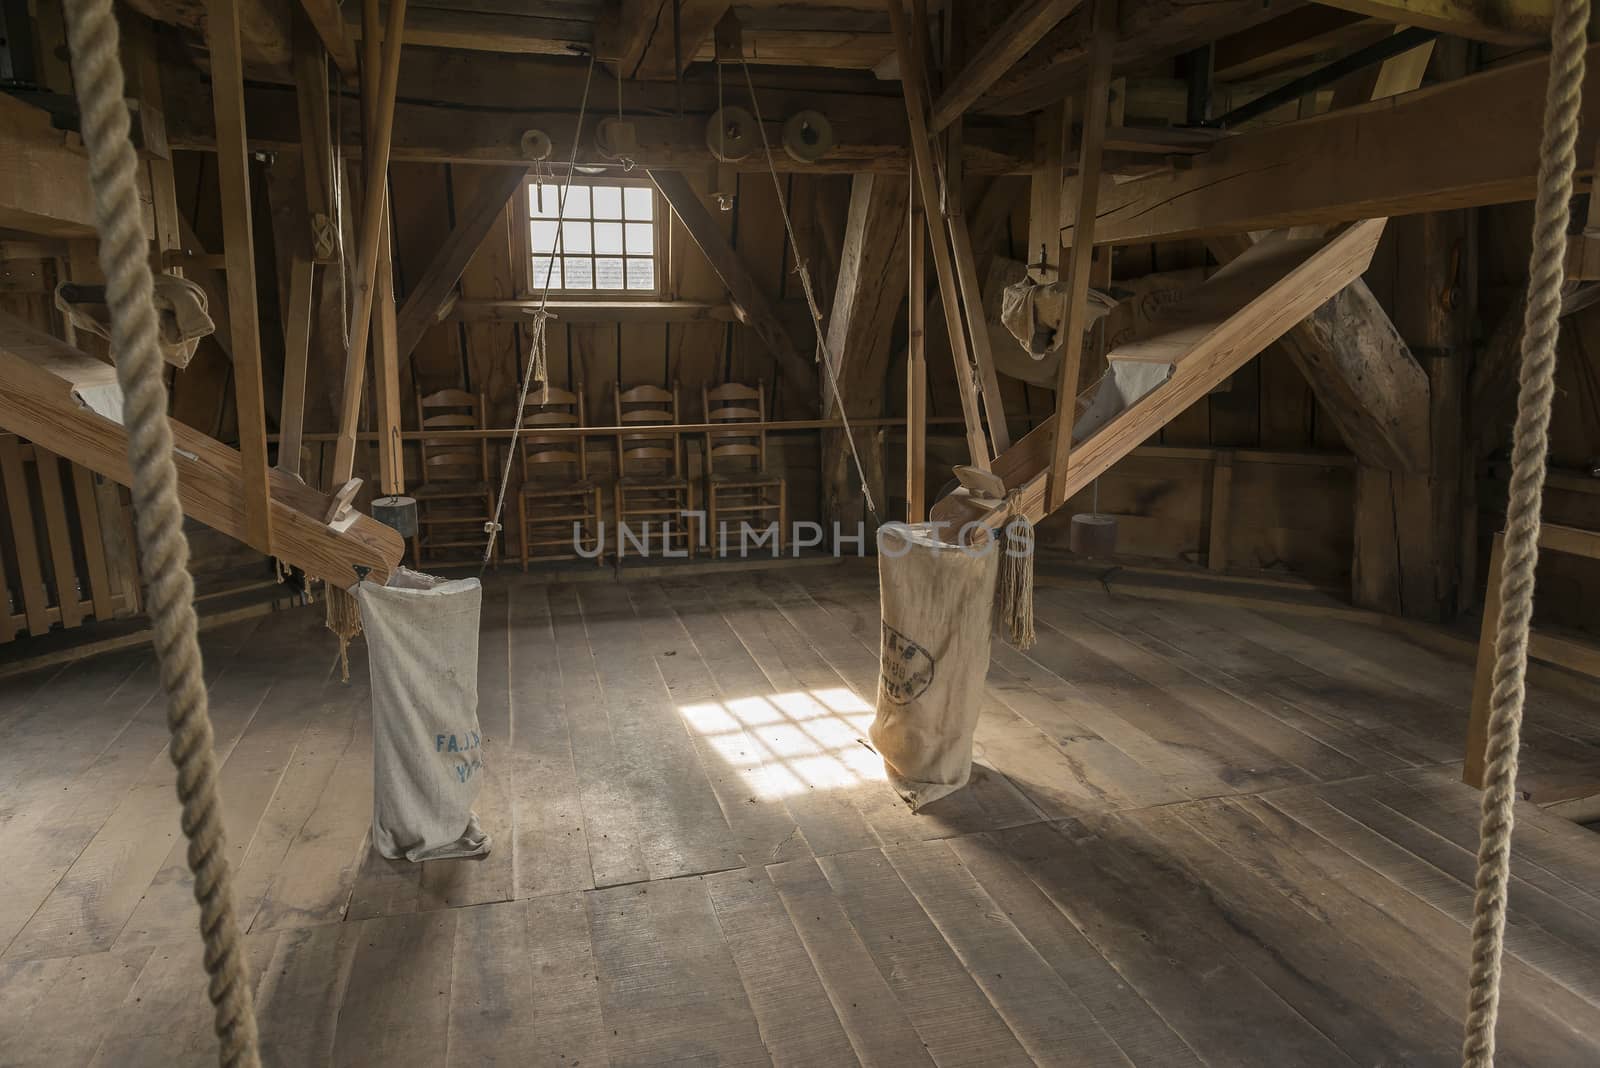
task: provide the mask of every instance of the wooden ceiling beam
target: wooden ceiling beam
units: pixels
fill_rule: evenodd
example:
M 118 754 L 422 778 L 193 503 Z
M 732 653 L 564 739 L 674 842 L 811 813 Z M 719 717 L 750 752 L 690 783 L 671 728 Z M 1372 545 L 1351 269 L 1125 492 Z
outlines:
M 1533 45 L 1548 44 L 1553 10 L 1552 0 L 1320 0 L 1323 4 L 1401 25 L 1424 27 L 1467 39 L 1508 45 Z
M 576 117 L 573 110 L 527 111 L 445 106 L 403 100 L 397 104 L 391 158 L 397 161 L 513 164 L 526 162 L 519 143 L 525 130 L 541 129 L 550 135 L 563 159 L 572 147 Z M 763 93 L 763 107 L 773 113 L 768 136 L 777 144 L 781 117 L 812 105 L 830 116 L 837 141 L 832 152 L 816 164 L 800 164 L 781 151 L 773 153 L 778 170 L 817 173 L 904 172 L 908 162 L 908 144 L 903 106 L 897 97 L 857 94 L 772 91 Z M 639 142 L 634 158 L 641 167 L 662 169 L 701 169 L 713 161 L 703 132 L 709 111 L 686 112 L 684 117 L 630 113 Z M 215 125 L 206 106 L 206 82 L 195 72 L 179 72 L 164 81 L 169 141 L 178 149 L 209 150 L 215 146 Z M 1019 127 L 968 125 L 963 156 L 969 173 L 1023 173 L 1032 168 L 1032 133 Z M 245 89 L 252 146 L 272 150 L 296 150 L 299 141 L 291 88 L 253 84 Z M 346 154 L 359 151 L 360 113 L 354 99 L 335 101 L 345 109 L 336 123 L 344 132 Z M 615 162 L 599 155 L 592 140 L 593 118 L 580 145 L 578 163 L 601 165 Z M 765 158 L 758 152 L 734 167 L 747 173 L 766 170 Z M 641 99 L 644 89 L 638 95 L 624 94 L 625 101 Z
M 934 104 L 929 123 L 932 133 L 942 131 L 970 108 L 1035 45 L 1042 36 L 1053 28 L 1081 4 L 1082 0 L 1030 0 L 1020 6 L 1000 24 L 948 85 Z
M 714 27 L 732 6 L 729 0 L 679 0 L 675 17 L 669 0 L 665 16 L 656 23 L 656 31 L 649 39 L 631 76 L 641 80 L 672 80 L 693 61 L 700 57 L 703 47 L 710 44 Z
M 1117 23 L 1117 44 L 1112 59 L 1113 74 L 1145 66 L 1252 27 L 1301 6 L 1301 0 L 1207 0 L 1198 4 L 1187 0 L 1127 0 L 1120 6 Z M 1089 67 L 1090 20 L 1086 5 L 1080 5 L 1048 33 L 1009 75 L 999 80 L 977 104 L 976 111 L 994 114 L 1023 114 L 1040 110 L 1074 90 L 1086 80 Z
M 573 55 L 586 52 L 595 47 L 595 25 L 583 20 L 539 13 L 517 14 L 413 7 L 407 14 L 403 45 L 531 55 Z M 359 4 L 348 3 L 344 5 L 346 33 L 353 39 L 361 38 Z
M 355 78 L 359 72 L 359 64 L 353 36 L 349 31 L 341 14 L 338 0 L 299 0 L 299 7 L 341 73 L 348 78 Z
M 242 52 L 247 67 L 260 66 L 286 72 L 292 51 L 289 12 L 286 5 L 269 0 L 236 0 L 235 7 Z M 157 21 L 179 26 L 202 35 L 206 32 L 206 4 L 189 0 L 127 0 L 131 8 Z
M 1105 190 L 1094 241 L 1109 244 L 1219 235 L 1302 224 L 1328 224 L 1365 218 L 1531 200 L 1536 184 L 1540 131 L 1528 118 L 1542 110 L 1549 61 L 1543 57 L 1379 101 L 1229 138 L 1209 152 L 1193 157 L 1190 166 Z M 1600 122 L 1583 123 L 1577 148 L 1580 176 L 1593 173 Z M 1600 100 L 1600 44 L 1589 48 L 1584 100 Z

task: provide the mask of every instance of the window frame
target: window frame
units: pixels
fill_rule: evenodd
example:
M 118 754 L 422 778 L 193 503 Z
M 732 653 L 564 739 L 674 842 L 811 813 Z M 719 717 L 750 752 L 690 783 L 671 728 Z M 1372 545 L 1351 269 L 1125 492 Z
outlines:
M 571 178 L 574 186 L 598 187 L 643 188 L 649 190 L 652 206 L 653 248 L 652 259 L 655 269 L 655 286 L 648 290 L 626 289 L 572 289 L 564 287 L 550 289 L 551 298 L 564 301 L 588 301 L 598 303 L 630 301 L 651 302 L 669 299 L 671 261 L 669 209 L 654 184 L 647 179 L 608 175 L 575 175 Z M 520 282 L 524 299 L 537 297 L 540 291 L 534 272 L 532 243 L 533 201 L 535 186 L 543 184 L 565 185 L 565 177 L 544 175 L 541 179 L 530 175 L 520 188 L 517 220 L 522 224 L 515 228 L 515 241 L 521 261 Z M 562 255 L 589 256 L 592 263 L 600 254 L 592 252 Z M 585 219 L 594 226 L 592 207 Z

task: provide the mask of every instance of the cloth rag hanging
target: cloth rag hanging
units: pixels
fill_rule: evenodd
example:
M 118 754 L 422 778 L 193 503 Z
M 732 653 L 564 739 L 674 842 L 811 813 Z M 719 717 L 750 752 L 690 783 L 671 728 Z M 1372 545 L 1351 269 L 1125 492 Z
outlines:
M 163 361 L 182 369 L 190 362 L 201 338 L 213 334 L 217 328 L 209 313 L 208 299 L 204 290 L 191 280 L 170 274 L 154 275 L 154 300 L 158 318 L 158 344 Z M 68 301 L 63 290 L 73 283 L 63 281 L 56 289 L 53 302 L 75 327 L 106 339 L 111 337 L 110 309 L 107 305 Z

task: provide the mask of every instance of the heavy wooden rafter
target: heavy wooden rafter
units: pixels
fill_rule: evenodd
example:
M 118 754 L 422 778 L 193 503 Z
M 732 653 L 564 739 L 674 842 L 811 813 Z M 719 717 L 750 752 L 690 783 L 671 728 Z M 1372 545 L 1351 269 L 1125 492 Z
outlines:
M 1189 293 L 1168 317 L 1139 337 L 1109 352 L 1108 360 L 1163 364 L 1171 368 L 1171 376 L 1077 441 L 1071 451 L 1064 488 L 1069 498 L 1278 338 L 1293 325 L 1366 270 L 1382 231 L 1381 221 L 1359 222 L 1327 241 L 1284 239 L 1258 245 Z M 1035 523 L 1049 513 L 1046 496 L 1057 421 L 1051 417 L 995 460 L 991 470 L 1003 480 L 1006 489 L 1020 491 L 1020 511 Z M 933 508 L 933 518 L 960 525 L 970 521 L 995 525 L 1005 520 L 1007 508 L 983 506 L 959 490 Z M 1079 409 L 1093 402 L 1092 391 L 1080 398 Z
M 10 315 L 0 312 L 0 426 L 123 485 L 132 484 L 124 426 L 88 408 L 76 391 L 115 388 L 115 370 Z M 356 582 L 355 566 L 370 568 L 380 581 L 404 554 L 404 542 L 393 529 L 359 514 L 345 529 L 335 530 L 324 521 L 331 499 L 276 469 L 270 473 L 270 503 L 275 555 L 304 570 L 308 576 L 346 589 Z M 186 515 L 240 541 L 248 540 L 249 528 L 239 489 L 245 477 L 245 461 L 239 452 L 177 421 L 171 421 L 181 502 Z
M 969 109 L 1047 32 L 1079 6 L 1082 0 L 1028 0 L 1016 8 L 993 32 L 981 47 L 953 78 L 939 96 L 930 113 L 929 126 L 934 133 L 942 131 Z
M 1226 234 L 1304 224 L 1328 224 L 1365 218 L 1502 203 L 1532 198 L 1536 181 L 1540 131 L 1528 118 L 1542 109 L 1549 60 L 1537 58 L 1357 107 L 1230 137 L 1182 168 L 1108 189 L 1097 218 L 1095 242 L 1120 244 Z M 1576 152 L 1581 177 L 1593 172 L 1600 123 L 1583 123 Z M 1600 99 L 1600 44 L 1588 48 L 1584 100 Z
M 401 361 L 408 359 L 425 331 L 438 320 L 438 315 L 472 257 L 511 202 L 526 183 L 528 167 L 495 167 L 492 179 L 481 183 L 472 201 L 460 215 L 441 246 L 408 293 L 398 315 L 398 354 Z
M 1548 43 L 1553 7 L 1551 0 L 1319 0 L 1327 5 L 1400 25 L 1424 27 L 1465 39 L 1509 45 L 1543 45 Z
M 814 396 L 816 381 L 812 362 L 801 355 L 771 301 L 717 225 L 699 195 L 682 173 L 652 169 L 647 173 L 678 217 L 728 291 L 740 319 L 754 331 L 775 358 L 780 370 L 802 397 Z

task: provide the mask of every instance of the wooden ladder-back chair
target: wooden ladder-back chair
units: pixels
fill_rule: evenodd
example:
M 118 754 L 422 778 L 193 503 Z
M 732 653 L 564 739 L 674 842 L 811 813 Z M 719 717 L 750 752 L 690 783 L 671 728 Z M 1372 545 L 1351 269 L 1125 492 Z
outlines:
M 705 470 L 707 522 L 715 554 L 725 552 L 721 534 L 723 521 L 737 525 L 745 521 L 758 531 L 776 520 L 779 552 L 786 543 L 786 487 L 784 478 L 768 471 L 765 394 L 764 386 L 729 383 L 713 387 L 701 387 L 706 423 L 728 424 L 729 429 L 708 431 L 705 435 Z
M 586 437 L 540 433 L 551 428 L 585 427 L 582 382 L 571 392 L 547 385 L 538 393 L 530 393 L 523 408 L 523 431 L 519 439 L 519 458 L 522 481 L 519 493 L 521 564 L 525 572 L 531 559 L 568 559 L 576 557 L 580 548 L 600 563 L 601 486 L 589 477 Z
M 486 396 L 455 389 L 446 389 L 422 397 L 417 401 L 421 451 L 420 481 L 411 491 L 418 503 L 418 532 L 413 543 L 418 566 L 446 555 L 462 559 L 461 550 L 481 550 L 487 536 L 483 527 L 493 516 L 493 487 L 488 439 L 464 440 L 429 436 L 430 431 L 483 430 Z
M 614 389 L 616 426 L 640 426 L 637 432 L 619 432 L 617 475 L 614 485 L 614 514 L 618 526 L 616 552 L 619 563 L 626 548 L 622 534 L 625 524 L 641 541 L 656 538 L 651 529 L 661 524 L 663 549 L 680 541 L 691 556 L 695 547 L 687 517 L 681 514 L 694 508 L 694 489 L 684 470 L 682 437 L 671 427 L 680 422 L 679 388 L 675 381 L 670 390 L 646 384 L 623 390 L 619 383 Z

